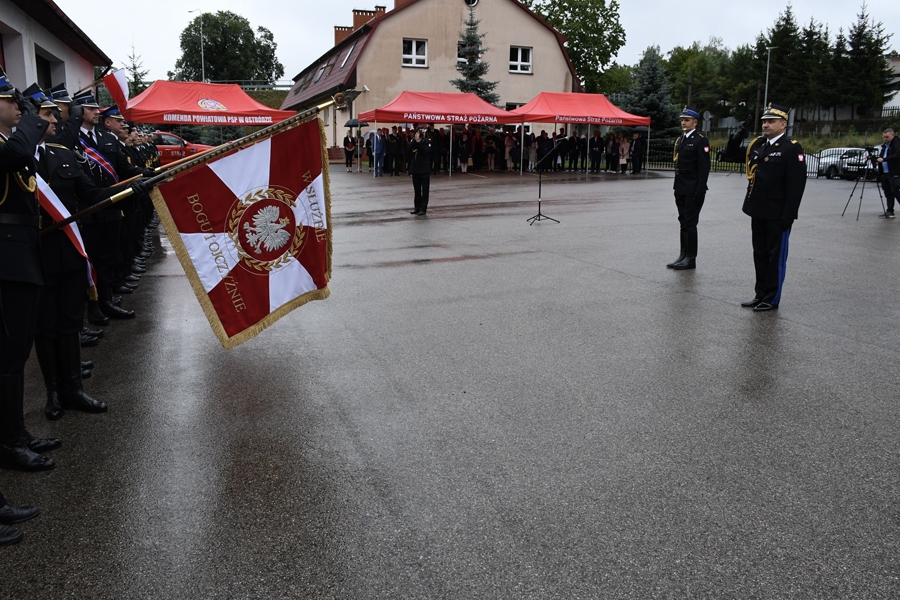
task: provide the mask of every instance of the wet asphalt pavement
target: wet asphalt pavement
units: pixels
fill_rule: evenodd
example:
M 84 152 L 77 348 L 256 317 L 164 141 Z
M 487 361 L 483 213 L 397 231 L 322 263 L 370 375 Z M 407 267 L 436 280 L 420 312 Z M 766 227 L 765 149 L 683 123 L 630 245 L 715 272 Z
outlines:
M 84 387 L 111 407 L 106 415 L 69 414 L 52 424 L 43 418 L 43 385 L 33 356 L 27 369 L 26 421 L 33 434 L 63 438 L 55 470 L 37 475 L 0 471 L 0 488 L 14 504 L 39 504 L 42 516 L 19 526 L 27 536 L 18 546 L 0 549 L 0 599 L 306 598 L 401 599 L 454 598 L 900 598 L 900 307 L 900 220 L 881 220 L 878 196 L 870 183 L 856 222 L 857 190 L 846 217 L 840 217 L 853 183 L 811 179 L 792 235 L 784 295 L 778 312 L 755 314 L 738 304 L 754 295 L 749 218 L 740 213 L 744 177 L 713 174 L 700 222 L 698 270 L 678 273 L 663 267 L 677 255 L 678 231 L 670 175 L 591 177 L 558 174 L 545 179 L 543 211 L 562 222 L 526 223 L 536 212 L 537 178 L 503 173 L 433 178 L 428 217 L 411 217 L 412 187 L 408 177 L 374 179 L 332 165 L 333 271 L 330 299 L 305 305 L 244 345 L 227 352 L 217 342 L 164 234 L 136 293 L 123 301 L 139 318 L 109 325 L 100 347 L 83 352 L 98 365 Z

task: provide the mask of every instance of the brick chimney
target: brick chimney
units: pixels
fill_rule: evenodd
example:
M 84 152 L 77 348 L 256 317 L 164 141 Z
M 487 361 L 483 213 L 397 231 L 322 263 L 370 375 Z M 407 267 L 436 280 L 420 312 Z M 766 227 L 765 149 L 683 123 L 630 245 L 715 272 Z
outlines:
M 381 16 L 385 14 L 386 10 L 386 6 L 380 6 L 376 5 L 375 8 L 376 18 Z
M 352 32 L 354 28 L 347 26 L 334 26 L 334 44 L 335 46 L 348 37 Z
M 370 20 L 376 16 L 375 11 L 372 11 L 360 9 L 353 9 L 353 31 L 357 30 Z

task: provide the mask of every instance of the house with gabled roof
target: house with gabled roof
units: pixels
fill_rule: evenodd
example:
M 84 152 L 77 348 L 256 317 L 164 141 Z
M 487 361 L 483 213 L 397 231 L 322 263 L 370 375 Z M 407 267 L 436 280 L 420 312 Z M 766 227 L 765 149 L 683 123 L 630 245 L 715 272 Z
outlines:
M 113 61 L 51 0 L 0 0 L 0 64 L 13 84 L 22 89 L 35 82 L 45 89 L 64 82 L 71 93 L 88 86 L 94 81 L 94 66 L 110 66 Z
M 459 35 L 464 30 L 470 4 L 474 6 L 480 34 L 484 34 L 485 60 L 491 65 L 485 80 L 499 82 L 494 91 L 500 95 L 500 107 L 512 109 L 528 102 L 543 91 L 580 92 L 580 84 L 565 47 L 565 37 L 517 0 L 396 0 L 391 11 L 381 5 L 372 10 L 353 10 L 353 26 L 335 26 L 335 45 L 297 75 L 292 88 L 282 105 L 282 109 L 300 110 L 324 103 L 340 92 L 354 89 L 361 92 L 349 110 L 339 111 L 329 106 L 321 115 L 325 122 L 330 145 L 336 145 L 344 135 L 344 123 L 353 115 L 385 105 L 404 91 L 457 92 L 450 80 L 461 77 L 457 70 Z

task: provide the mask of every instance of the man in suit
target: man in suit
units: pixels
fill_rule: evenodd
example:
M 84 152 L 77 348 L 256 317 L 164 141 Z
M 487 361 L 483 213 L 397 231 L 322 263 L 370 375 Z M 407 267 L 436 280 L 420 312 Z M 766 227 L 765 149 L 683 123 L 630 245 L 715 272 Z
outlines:
M 38 452 L 47 449 L 48 441 L 31 437 L 25 429 L 23 414 L 24 388 L 24 366 L 30 354 L 36 328 L 40 289 L 44 282 L 40 245 L 40 216 L 35 194 L 36 186 L 34 158 L 38 144 L 43 138 L 49 124 L 37 116 L 37 109 L 31 101 L 23 97 L 3 74 L 0 78 L 0 175 L 5 181 L 0 199 L 0 318 L 0 466 L 21 471 L 38 471 L 52 469 L 55 465 L 54 461 Z
M 593 136 L 589 139 L 590 163 L 590 173 L 599 173 L 601 160 L 603 156 L 605 148 L 604 140 L 599 130 L 594 130 Z
M 710 168 L 709 143 L 708 139 L 696 130 L 700 114 L 686 106 L 680 116 L 681 127 L 684 133 L 675 141 L 674 158 L 676 170 L 674 185 L 674 194 L 679 217 L 681 250 L 677 259 L 665 266 L 677 270 L 696 269 L 696 261 L 698 241 L 697 227 L 700 213 L 704 202 Z
M 642 138 L 638 132 L 633 132 L 630 147 L 630 153 L 632 161 L 632 174 L 640 174 L 644 160 L 644 154 L 646 147 L 646 141 Z
M 893 128 L 888 128 L 883 131 L 883 145 L 876 162 L 880 169 L 881 184 L 886 200 L 887 208 L 883 218 L 895 219 L 894 208 L 895 201 L 900 194 L 900 139 L 896 138 Z
M 755 295 L 752 299 L 741 303 L 744 308 L 751 308 L 756 312 L 765 312 L 778 308 L 781 300 L 792 222 L 798 218 L 798 211 L 806 183 L 805 156 L 801 145 L 786 134 L 790 108 L 770 103 L 761 118 L 763 135 L 755 139 L 748 147 L 745 154 L 740 151 L 742 140 L 750 124 L 750 120 L 730 139 L 726 148 L 725 159 L 734 162 L 745 161 L 749 183 L 742 209 L 751 219 L 753 255 L 756 276 Z

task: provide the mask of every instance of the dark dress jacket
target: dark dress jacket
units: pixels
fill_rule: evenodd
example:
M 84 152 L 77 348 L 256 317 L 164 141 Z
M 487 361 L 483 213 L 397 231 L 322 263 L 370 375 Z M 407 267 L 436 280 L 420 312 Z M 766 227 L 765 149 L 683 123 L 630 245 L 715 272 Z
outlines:
M 66 208 L 73 214 L 89 206 L 104 200 L 117 190 L 114 188 L 99 188 L 82 170 L 73 151 L 60 144 L 48 143 L 45 147 L 45 156 L 43 164 L 39 166 L 39 172 Z M 48 276 L 80 269 L 84 267 L 84 259 L 62 230 L 57 230 L 42 237 L 42 253 L 45 271 Z M 49 221 L 49 216 L 44 212 L 45 226 Z
M 707 183 L 710 170 L 709 140 L 699 132 L 695 130 L 687 139 L 683 135 L 676 140 L 675 149 L 676 174 L 673 188 L 676 196 L 691 196 L 705 193 L 707 189 Z
M 426 138 L 419 142 L 414 139 L 409 144 L 408 149 L 409 159 L 409 174 L 414 175 L 430 175 L 431 171 L 431 162 L 432 142 Z
M 41 261 L 39 227 L 39 206 L 33 189 L 35 172 L 34 158 L 37 144 L 41 141 L 49 123 L 33 115 L 22 115 L 14 133 L 6 140 L 0 139 L 0 178 L 4 179 L 0 186 L 0 280 L 13 281 L 42 285 L 44 281 Z
M 79 140 L 85 149 L 93 149 L 103 156 L 115 172 L 116 178 L 89 160 L 91 167 L 90 171 L 95 184 L 99 187 L 109 187 L 114 185 L 119 181 L 143 174 L 143 169 L 131 164 L 124 150 L 117 137 L 108 131 L 95 127 L 93 131 L 97 139 L 95 144 L 82 134 Z M 98 223 L 118 221 L 122 219 L 122 207 L 112 205 L 87 216 L 83 219 L 83 223 Z
M 772 220 L 797 219 L 799 207 L 806 184 L 806 173 L 805 156 L 801 145 L 785 134 L 773 144 L 768 144 L 766 138 L 758 137 L 748 146 L 746 154 L 746 171 L 749 183 L 742 209 L 744 213 L 754 218 Z

